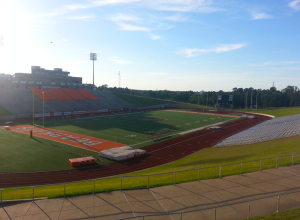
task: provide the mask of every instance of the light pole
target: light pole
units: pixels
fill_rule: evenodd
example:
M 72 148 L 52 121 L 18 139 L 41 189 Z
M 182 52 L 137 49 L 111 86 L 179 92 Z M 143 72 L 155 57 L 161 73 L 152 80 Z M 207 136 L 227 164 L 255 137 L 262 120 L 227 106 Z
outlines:
M 32 91 L 33 93 L 33 126 L 34 124 L 34 90 Z
M 94 61 L 96 61 L 97 59 L 97 54 L 95 53 L 90 52 L 90 60 L 92 60 L 93 62 L 93 89 L 94 87 Z
M 44 115 L 44 91 L 42 92 L 43 96 L 43 128 L 44 126 L 44 118 L 45 120 Z

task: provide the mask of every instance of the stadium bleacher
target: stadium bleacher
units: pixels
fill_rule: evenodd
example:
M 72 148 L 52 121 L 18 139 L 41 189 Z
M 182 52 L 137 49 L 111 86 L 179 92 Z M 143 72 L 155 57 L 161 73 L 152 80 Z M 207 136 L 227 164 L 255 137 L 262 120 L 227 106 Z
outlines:
M 72 98 L 68 96 L 68 95 L 58 88 L 51 88 L 47 90 L 49 91 L 49 92 L 59 100 L 72 100 Z
M 85 89 L 78 89 L 77 92 L 78 92 L 87 99 L 92 100 L 98 100 L 98 98 Z
M 215 147 L 219 147 L 236 145 L 240 145 L 260 142 L 272 140 L 297 135 L 299 135 L 300 131 L 300 114 L 295 115 L 277 118 L 270 120 L 264 122 L 251 128 L 232 136 L 215 145 Z
M 136 108 L 136 107 L 122 100 L 117 97 L 112 93 L 108 92 L 94 91 L 88 91 L 84 89 L 78 91 L 69 89 L 52 88 L 44 90 L 45 89 L 31 88 L 27 89 L 23 88 L 16 88 L 10 89 L 6 88 L 4 89 L 0 89 L 0 103 L 3 107 L 9 111 L 14 114 L 20 114 L 24 113 L 28 114 L 32 114 L 33 110 L 33 99 L 34 101 L 34 113 L 42 113 L 44 108 L 45 113 L 65 112 L 80 111 L 108 109 Z M 43 90 L 44 92 L 44 102 L 43 99 Z
M 41 100 L 49 101 L 50 100 L 55 100 L 57 99 L 53 97 L 47 90 L 36 88 L 29 88 L 34 94 L 36 96 Z
M 64 92 L 73 99 L 76 100 L 86 100 L 86 98 L 85 98 L 75 90 L 73 90 L 66 88 L 62 88 L 63 93 Z

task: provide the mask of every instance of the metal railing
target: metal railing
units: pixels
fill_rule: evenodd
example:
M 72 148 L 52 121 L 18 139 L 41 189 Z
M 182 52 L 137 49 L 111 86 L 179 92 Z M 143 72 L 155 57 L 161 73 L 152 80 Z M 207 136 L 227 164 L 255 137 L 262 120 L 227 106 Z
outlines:
M 298 191 L 290 192 L 274 195 L 267 196 L 265 197 L 227 204 L 206 208 L 192 210 L 188 211 L 178 212 L 170 212 L 155 214 L 136 216 L 129 217 L 117 219 L 115 220 L 137 219 L 141 219 L 145 220 L 149 219 L 153 220 L 155 217 L 168 216 L 178 216 L 180 220 L 189 220 L 191 217 L 191 213 L 194 217 L 196 216 L 192 214 L 198 214 L 206 212 L 206 216 L 210 216 L 210 218 L 215 220 L 220 219 L 224 219 L 224 215 L 226 215 L 226 219 L 244 219 L 261 215 L 265 215 L 273 213 L 287 210 L 291 207 L 296 208 L 300 207 L 300 199 L 295 205 L 295 199 L 288 196 L 293 197 L 293 195 L 298 194 L 298 199 L 300 194 L 300 190 Z M 263 200 L 268 200 L 268 203 L 257 203 Z M 236 209 L 236 211 L 228 212 L 228 208 Z M 226 211 L 222 210 L 220 211 L 221 208 L 227 209 Z M 289 206 L 289 202 L 293 204 Z M 201 219 L 200 215 L 198 219 Z M 241 205 L 246 204 L 243 206 Z
M 147 189 L 160 186 L 169 185 L 175 185 L 179 183 L 197 181 L 199 182 L 205 179 L 220 178 L 232 175 L 240 175 L 247 173 L 286 166 L 292 166 L 300 163 L 300 153 L 298 154 L 279 156 L 273 157 L 250 161 L 229 164 L 216 166 L 192 169 L 146 175 L 124 176 L 119 176 L 102 178 L 82 181 L 71 182 L 56 184 L 41 185 L 35 186 L 17 188 L 1 189 L 0 192 L 1 196 L 0 205 L 2 205 L 4 200 L 28 199 L 32 199 L 44 197 L 63 197 L 84 194 L 121 190 L 140 189 Z M 56 187 L 56 194 L 52 192 L 51 187 Z M 72 184 L 76 184 L 73 187 Z M 48 190 L 42 190 L 48 188 Z M 68 194 L 68 188 L 70 191 Z

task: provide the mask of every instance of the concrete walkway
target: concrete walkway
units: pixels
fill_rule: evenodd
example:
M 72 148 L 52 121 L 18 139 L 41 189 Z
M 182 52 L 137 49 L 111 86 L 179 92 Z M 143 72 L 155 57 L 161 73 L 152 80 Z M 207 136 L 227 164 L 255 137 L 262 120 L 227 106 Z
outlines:
M 234 203 L 262 197 L 300 190 L 300 165 L 292 167 L 286 167 L 245 174 L 242 175 L 225 177 L 221 179 L 204 180 L 200 182 L 194 182 L 141 190 L 116 191 L 108 193 L 100 193 L 93 195 L 88 195 L 55 199 L 51 199 L 37 200 L 33 202 L 5 203 L 0 208 L 0 220 L 6 220 L 10 219 L 17 220 L 27 220 L 59 219 L 63 220 L 68 219 L 100 220 L 124 218 L 127 217 L 151 214 L 177 212 L 199 209 Z M 207 220 L 212 219 L 224 219 L 243 219 L 248 217 L 249 211 L 249 202 L 218 208 L 216 212 L 213 209 L 195 212 L 187 214 L 183 214 L 183 219 L 191 220 L 195 219 L 199 220 L 203 219 Z M 250 216 L 264 215 L 277 211 L 278 197 L 264 199 L 251 202 Z M 279 211 L 300 207 L 300 193 L 280 196 Z M 147 218 L 144 219 L 166 219 L 175 220 L 180 219 L 180 215 L 168 215 L 163 216 Z

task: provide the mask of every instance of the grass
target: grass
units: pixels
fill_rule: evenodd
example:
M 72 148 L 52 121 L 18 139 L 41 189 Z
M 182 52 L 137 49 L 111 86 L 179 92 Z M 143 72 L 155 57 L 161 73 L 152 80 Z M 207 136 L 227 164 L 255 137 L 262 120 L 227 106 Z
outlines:
M 168 103 L 174 104 L 179 106 L 189 108 L 214 109 L 216 108 L 208 107 L 204 106 L 195 104 L 180 102 L 173 101 L 169 100 L 165 100 L 152 98 L 142 97 L 130 95 L 120 94 L 116 93 L 115 95 L 127 102 L 136 106 L 137 107 L 146 107 L 156 105 L 162 105 Z
M 280 212 L 267 215 L 263 216 L 258 216 L 250 218 L 246 218 L 249 220 L 299 220 L 300 218 L 300 209 L 298 208 L 299 209 L 294 209 Z
M 249 145 L 218 148 L 212 148 L 206 149 L 195 154 L 174 162 L 157 167 L 124 175 L 122 175 L 122 189 L 134 189 L 147 188 L 148 180 L 148 175 L 161 173 L 162 174 L 149 177 L 149 187 L 155 187 L 174 184 L 174 173 L 167 173 L 170 172 L 179 171 L 209 167 L 212 167 L 200 170 L 200 180 L 219 177 L 219 165 L 238 163 L 233 165 L 223 166 L 222 171 L 222 176 L 235 175 L 240 174 L 240 162 L 250 161 L 277 156 L 295 154 L 299 153 L 299 149 L 300 135 L 287 138 Z M 86 182 L 66 184 L 66 195 L 79 195 L 93 192 L 93 181 L 86 181 Z M 95 192 L 104 192 L 116 190 L 120 190 L 120 176 L 112 178 L 104 179 L 95 181 Z M 46 197 L 51 198 L 60 197 L 64 195 L 63 185 L 57 185 L 49 186 L 38 187 L 35 192 L 36 197 Z M 23 199 L 28 198 L 32 195 L 28 189 L 22 189 L 18 190 L 3 191 L 3 200 L 14 199 Z M 198 170 L 189 170 L 191 171 L 179 172 L 176 175 L 176 183 L 180 183 L 198 180 Z M 243 173 L 259 171 L 259 161 L 243 163 Z M 276 160 L 274 158 L 262 160 L 262 169 L 267 169 L 274 168 Z M 278 160 L 278 166 L 286 166 L 291 165 L 291 157 L 280 157 Z M 294 164 L 300 164 L 300 155 L 294 157 Z M 134 175 L 147 175 L 133 178 Z
M 298 114 L 300 113 L 300 108 L 284 108 L 282 109 L 266 109 L 250 110 L 243 110 L 241 111 L 248 112 L 259 113 L 272 115 L 276 117 L 280 117 L 287 116 L 291 115 Z M 242 110 L 238 110 L 236 111 L 240 111 Z
M 139 148 L 168 139 L 176 137 L 179 132 L 185 131 L 216 123 L 220 120 L 231 120 L 231 118 L 225 117 L 219 117 L 208 115 L 161 111 L 152 111 L 132 114 L 98 117 L 75 119 L 69 119 L 61 121 L 46 121 L 45 126 L 49 128 L 81 134 L 107 140 L 114 142 L 116 137 L 116 141 L 125 145 L 130 145 L 135 148 Z M 67 162 L 71 158 L 76 158 L 86 156 L 92 156 L 99 159 L 98 153 L 41 138 L 35 137 L 32 140 L 28 135 L 0 129 L 0 134 L 1 138 L 0 145 L 1 152 L 0 161 L 0 173 L 7 172 L 28 172 L 45 171 L 67 169 L 75 169 Z M 169 132 L 159 140 L 149 140 L 148 137 L 159 134 L 165 132 Z M 110 163 L 113 161 L 101 157 L 101 164 Z M 158 121 L 155 119 L 167 119 L 169 120 Z
M 0 116 L 9 116 L 13 114 L 0 105 Z
M 144 107 L 156 105 L 162 105 L 170 102 L 166 100 L 159 100 L 150 98 L 135 96 L 122 94 L 116 93 L 115 95 L 122 99 L 123 100 L 131 104 L 136 106 L 137 107 Z

